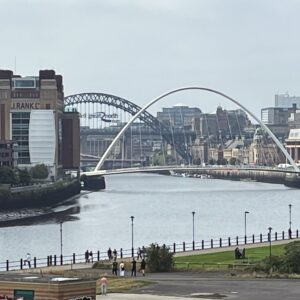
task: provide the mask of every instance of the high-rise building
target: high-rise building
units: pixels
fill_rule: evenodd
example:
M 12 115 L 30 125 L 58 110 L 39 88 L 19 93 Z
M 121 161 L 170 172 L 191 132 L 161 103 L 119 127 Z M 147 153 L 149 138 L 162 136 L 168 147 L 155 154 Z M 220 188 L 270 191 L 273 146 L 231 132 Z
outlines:
M 297 108 L 300 108 L 300 97 L 298 96 L 291 96 L 287 93 L 283 94 L 276 94 L 275 97 L 275 107 L 286 108 L 292 108 L 295 104 Z
M 29 167 L 42 163 L 48 166 L 50 174 L 53 178 L 57 177 L 62 169 L 63 162 L 62 160 L 63 142 L 62 138 L 63 130 L 63 103 L 64 99 L 63 86 L 63 80 L 61 75 L 56 75 L 55 70 L 43 70 L 39 71 L 39 76 L 30 76 L 22 77 L 18 75 L 14 75 L 12 71 L 8 70 L 0 70 L 0 139 L 7 140 L 11 140 L 18 145 L 16 149 L 18 156 L 17 163 L 19 167 Z M 78 146 L 79 144 L 79 131 L 78 133 Z

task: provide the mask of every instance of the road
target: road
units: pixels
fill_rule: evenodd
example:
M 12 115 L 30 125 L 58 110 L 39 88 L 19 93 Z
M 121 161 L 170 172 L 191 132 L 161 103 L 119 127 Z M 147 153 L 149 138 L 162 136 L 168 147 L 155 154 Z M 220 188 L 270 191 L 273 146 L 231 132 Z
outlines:
M 218 273 L 203 273 L 180 272 L 175 273 L 147 274 L 146 280 L 150 280 L 156 283 L 133 291 L 129 294 L 112 294 L 107 296 L 106 299 L 116 300 L 121 299 L 158 300 L 170 300 L 174 299 L 178 300 L 185 299 L 232 299 L 255 300 L 263 299 L 264 300 L 279 300 L 283 299 L 296 300 L 300 299 L 300 280 L 282 279 L 266 279 L 262 278 L 258 279 L 228 277 L 227 275 Z M 101 300 L 102 296 L 97 296 L 97 300 Z

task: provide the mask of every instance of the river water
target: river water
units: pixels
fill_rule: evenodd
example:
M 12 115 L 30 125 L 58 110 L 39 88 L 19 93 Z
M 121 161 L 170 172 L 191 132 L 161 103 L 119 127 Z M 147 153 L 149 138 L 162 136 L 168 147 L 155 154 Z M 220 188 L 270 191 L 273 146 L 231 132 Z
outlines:
M 240 235 L 244 235 L 244 211 L 250 212 L 247 216 L 247 234 L 267 233 L 267 228 L 271 226 L 276 231 L 288 230 L 289 224 L 289 204 L 292 204 L 292 229 L 300 228 L 300 205 L 299 200 L 300 190 L 288 188 L 280 185 L 251 182 L 241 182 L 210 179 L 187 178 L 148 174 L 123 175 L 107 176 L 106 181 L 107 189 L 103 191 L 82 194 L 76 199 L 67 202 L 63 205 L 46 210 L 1 212 L 0 219 L 4 220 L 13 215 L 18 217 L 31 215 L 36 216 L 25 220 L 2 223 L 0 230 L 0 262 L 18 259 L 25 256 L 28 251 L 35 257 L 45 257 L 50 254 L 60 254 L 60 229 L 59 222 L 63 220 L 63 254 L 68 255 L 73 253 L 82 253 L 87 249 L 106 251 L 108 247 L 128 249 L 131 247 L 131 221 L 130 216 L 134 216 L 134 246 L 148 245 L 153 242 L 170 244 L 174 242 L 192 242 L 192 211 L 195 211 L 195 240 L 198 241 L 216 238 Z

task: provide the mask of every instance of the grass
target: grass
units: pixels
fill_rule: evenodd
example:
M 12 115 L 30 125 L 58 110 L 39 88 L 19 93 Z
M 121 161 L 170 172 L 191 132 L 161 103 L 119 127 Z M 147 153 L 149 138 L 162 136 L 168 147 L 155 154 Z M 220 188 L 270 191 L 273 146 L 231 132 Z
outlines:
M 135 288 L 139 288 L 148 285 L 153 283 L 149 281 L 139 280 L 136 279 L 123 277 L 124 278 L 116 277 L 108 277 L 108 293 L 121 293 Z M 100 294 L 100 288 L 98 285 L 95 293 Z
M 234 251 L 227 251 L 215 253 L 203 254 L 186 256 L 178 257 L 174 257 L 175 267 L 177 269 L 215 269 L 215 268 L 219 269 L 223 266 L 224 267 L 239 265 L 244 265 L 246 266 L 250 263 L 254 263 L 260 261 L 269 256 L 269 247 L 262 247 L 252 248 L 246 249 L 246 259 L 238 259 L 238 260 L 234 258 Z M 277 256 L 284 254 L 284 247 L 287 245 L 273 245 L 272 248 L 272 255 Z

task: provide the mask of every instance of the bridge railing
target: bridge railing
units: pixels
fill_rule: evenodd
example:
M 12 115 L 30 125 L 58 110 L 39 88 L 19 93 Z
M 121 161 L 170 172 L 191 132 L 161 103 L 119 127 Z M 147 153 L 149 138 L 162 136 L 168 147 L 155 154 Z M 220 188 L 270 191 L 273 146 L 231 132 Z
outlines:
M 187 242 L 175 243 L 166 245 L 173 254 L 177 253 L 197 251 L 218 248 L 224 248 L 224 252 L 229 247 L 244 246 L 248 244 L 257 244 L 268 243 L 270 240 L 269 234 L 264 234 L 254 235 L 255 234 L 247 236 L 239 236 L 198 241 L 192 242 Z M 49 255 L 43 258 L 33 258 L 30 263 L 32 268 L 39 268 L 53 266 L 68 265 L 72 266 L 73 264 L 86 263 L 85 253 L 76 254 L 75 253 L 67 255 Z M 0 262 L 0 271 L 20 270 L 29 268 L 28 262 L 23 257 L 18 260 L 12 260 L 14 261 L 7 260 L 3 262 Z M 277 232 L 271 233 L 271 242 L 275 241 L 299 239 L 299 230 L 294 230 L 289 237 L 289 232 Z M 92 256 L 89 256 L 89 259 L 87 263 L 93 263 L 97 261 L 109 262 L 107 251 L 102 251 L 98 250 L 96 251 L 92 251 Z M 124 249 L 120 248 L 117 253 L 117 258 L 122 259 L 131 258 L 132 254 L 132 249 Z M 135 258 L 137 255 L 137 247 L 134 251 Z

